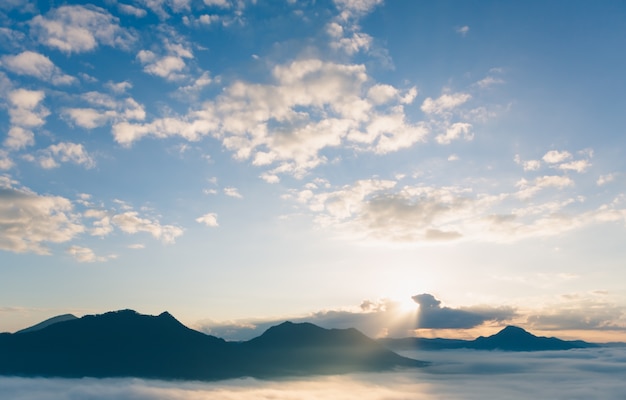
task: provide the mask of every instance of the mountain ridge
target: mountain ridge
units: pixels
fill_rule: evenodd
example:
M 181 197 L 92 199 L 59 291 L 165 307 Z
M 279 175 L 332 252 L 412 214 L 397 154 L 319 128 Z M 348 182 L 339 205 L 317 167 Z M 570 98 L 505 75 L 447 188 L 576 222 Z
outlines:
M 564 350 L 583 348 L 590 348 L 601 347 L 600 344 L 587 342 L 580 340 L 564 340 L 553 337 L 536 336 L 520 327 L 509 325 L 502 329 L 494 335 L 488 336 L 480 336 L 472 340 L 431 338 L 420 338 L 380 339 L 379 341 L 391 349 L 396 350 L 413 350 L 417 349 L 422 350 L 463 349 L 486 350 L 517 351 L 531 351 Z
M 215 380 L 245 377 L 269 378 L 387 370 L 396 368 L 425 366 L 424 362 L 402 357 L 354 329 L 325 329 L 310 323 L 295 324 L 287 322 L 268 329 L 263 335 L 246 342 L 231 342 L 188 328 L 166 311 L 156 316 L 140 314 L 132 310 L 119 310 L 50 324 L 40 329 L 17 333 L 0 335 L 0 375 L 73 377 L 128 377 L 188 380 Z

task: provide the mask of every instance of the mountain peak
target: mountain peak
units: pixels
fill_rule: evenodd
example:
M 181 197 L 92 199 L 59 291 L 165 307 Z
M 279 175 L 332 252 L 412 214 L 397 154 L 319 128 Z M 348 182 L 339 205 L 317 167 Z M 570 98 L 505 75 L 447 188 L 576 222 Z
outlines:
M 518 335 L 535 336 L 522 328 L 516 326 L 510 325 L 504 328 L 495 335 Z

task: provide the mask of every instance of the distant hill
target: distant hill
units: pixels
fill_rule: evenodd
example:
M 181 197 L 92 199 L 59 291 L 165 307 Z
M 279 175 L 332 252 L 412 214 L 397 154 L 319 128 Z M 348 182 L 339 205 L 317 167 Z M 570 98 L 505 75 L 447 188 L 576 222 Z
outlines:
M 399 356 L 356 330 L 327 330 L 311 324 L 294 324 L 288 322 L 269 329 L 261 336 L 247 342 L 231 342 L 187 328 L 167 312 L 155 316 L 143 315 L 131 310 L 123 310 L 52 323 L 34 330 L 25 330 L 18 333 L 0 335 L 0 375 L 72 377 L 131 377 L 191 380 L 213 380 L 243 377 L 260 377 L 264 378 L 386 370 L 401 367 L 420 367 L 426 363 Z
M 401 350 L 430 350 L 453 349 L 462 349 L 516 351 L 534 351 L 557 350 L 565 350 L 577 348 L 584 348 L 599 347 L 599 344 L 585 342 L 580 340 L 572 341 L 567 341 L 552 337 L 542 337 L 536 336 L 528 332 L 521 328 L 513 326 L 507 326 L 496 334 L 486 337 L 481 336 L 473 340 L 449 339 L 410 338 L 394 339 L 382 339 L 379 341 L 390 349 Z
M 26 328 L 16 332 L 17 333 L 23 333 L 36 331 L 44 328 L 50 325 L 60 322 L 77 319 L 77 317 L 71 314 L 62 314 L 64 315 L 55 316 L 28 328 Z

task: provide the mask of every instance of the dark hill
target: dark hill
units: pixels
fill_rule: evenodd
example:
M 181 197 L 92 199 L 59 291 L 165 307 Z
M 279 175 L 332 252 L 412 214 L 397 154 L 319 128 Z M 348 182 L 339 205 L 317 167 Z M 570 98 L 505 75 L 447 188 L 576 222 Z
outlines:
M 158 316 L 141 315 L 130 309 L 58 322 L 33 331 L 0 335 L 0 375 L 76 377 L 134 377 L 168 379 L 215 380 L 248 376 L 266 378 L 299 375 L 322 374 L 391 369 L 397 367 L 419 366 L 424 363 L 399 356 L 353 329 L 343 330 L 326 330 L 311 324 L 295 324 L 287 323 L 271 328 L 258 338 L 242 343 L 230 342 L 187 328 L 166 312 Z
M 325 329 L 309 323 L 296 323 L 286 322 L 269 329 L 260 336 L 241 344 L 244 353 L 264 362 L 256 365 L 252 372 L 253 376 L 292 375 L 308 375 L 312 370 L 322 374 L 336 374 L 357 371 L 377 371 L 389 369 L 395 367 L 413 367 L 424 366 L 426 363 L 399 356 L 355 329 Z
M 564 350 L 579 348 L 583 348 L 598 347 L 599 345 L 578 340 L 574 341 L 567 341 L 552 337 L 551 338 L 535 336 L 521 328 L 513 326 L 507 326 L 499 332 L 493 335 L 486 337 L 479 337 L 473 340 L 449 339 L 408 338 L 396 339 L 382 339 L 381 342 L 390 349 L 403 350 L 413 349 L 424 350 L 458 349 L 462 348 L 480 350 L 525 351 Z
M 539 337 L 532 334 L 519 327 L 512 326 L 508 326 L 496 334 L 488 337 L 480 337 L 474 340 L 471 348 L 475 349 L 484 350 L 524 351 L 562 350 L 578 348 L 596 347 L 598 345 L 581 341 L 567 341 L 552 337 Z

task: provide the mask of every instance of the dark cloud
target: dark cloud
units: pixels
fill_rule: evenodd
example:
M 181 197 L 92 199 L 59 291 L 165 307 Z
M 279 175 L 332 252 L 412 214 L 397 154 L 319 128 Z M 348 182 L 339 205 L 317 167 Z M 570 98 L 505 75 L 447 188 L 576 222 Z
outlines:
M 506 321 L 516 316 L 515 309 L 508 307 L 500 307 L 496 308 L 484 306 L 459 308 L 455 309 L 447 307 L 442 307 L 440 301 L 430 294 L 419 294 L 411 298 L 420 306 L 417 321 L 417 328 L 424 329 L 469 329 L 480 325 L 488 321 Z

